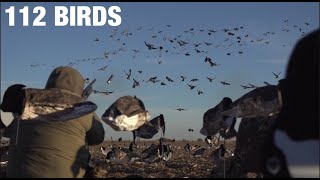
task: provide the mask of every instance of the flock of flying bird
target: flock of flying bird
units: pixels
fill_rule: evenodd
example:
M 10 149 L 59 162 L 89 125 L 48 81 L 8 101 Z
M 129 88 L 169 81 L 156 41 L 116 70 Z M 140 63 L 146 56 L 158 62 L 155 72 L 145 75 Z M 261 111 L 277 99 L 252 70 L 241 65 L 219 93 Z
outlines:
M 138 27 L 136 30 L 127 28 L 123 29 L 117 28 L 111 32 L 108 41 L 114 41 L 115 50 L 109 50 L 104 52 L 102 57 L 79 59 L 69 62 L 68 65 L 71 66 L 80 65 L 81 62 L 90 62 L 93 64 L 100 62 L 104 64 L 98 68 L 97 71 L 108 71 L 112 64 L 111 64 L 113 56 L 119 55 L 126 52 L 132 55 L 132 59 L 136 58 L 139 53 L 150 58 L 150 52 L 155 58 L 159 59 L 157 64 L 161 64 L 164 56 L 181 54 L 185 56 L 191 56 L 197 54 L 201 55 L 204 59 L 203 61 L 209 65 L 209 67 L 217 67 L 221 66 L 221 63 L 217 63 L 212 56 L 210 58 L 209 52 L 219 48 L 219 52 L 226 51 L 227 56 L 234 54 L 234 49 L 239 55 L 243 55 L 245 47 L 250 45 L 250 43 L 263 45 L 270 45 L 272 36 L 274 36 L 279 33 L 268 31 L 256 36 L 251 33 L 245 32 L 246 27 L 242 26 L 217 29 L 203 29 L 189 28 L 180 32 L 182 33 L 174 36 L 172 30 L 175 28 L 171 25 L 167 25 L 161 30 L 157 30 L 153 27 L 149 28 Z M 152 76 L 144 80 L 138 80 L 138 77 L 134 73 L 133 66 L 127 70 L 123 70 L 127 80 L 132 80 L 132 88 L 140 87 L 142 82 L 155 84 L 159 83 L 162 87 L 178 81 L 182 82 L 186 81 L 190 90 L 196 89 L 198 95 L 204 94 L 203 90 L 199 89 L 195 83 L 201 79 L 199 78 L 191 78 L 187 83 L 187 78 L 184 74 L 177 78 L 173 78 L 167 75 L 165 79 L 161 79 L 156 76 Z M 283 33 L 287 33 L 295 31 L 303 36 L 305 33 L 305 28 L 311 24 L 307 22 L 301 25 L 290 24 L 288 20 L 284 20 L 284 27 L 282 30 Z M 138 49 L 139 46 L 135 40 L 134 48 L 130 49 L 127 41 L 140 32 L 144 33 L 147 38 L 149 33 L 151 33 L 151 39 L 145 40 L 141 42 L 141 46 L 145 46 L 145 49 Z M 257 86 L 252 83 L 248 83 L 247 85 L 240 85 L 243 89 L 256 88 Z M 200 34 L 207 35 L 206 40 L 200 41 L 192 40 L 196 37 L 200 37 Z M 105 91 L 95 90 L 94 93 L 99 93 L 107 95 L 114 93 L 114 91 Z M 107 84 L 110 84 L 116 74 L 110 74 L 107 80 Z M 221 85 L 229 86 L 232 84 L 225 80 L 220 80 Z M 217 78 L 215 77 L 205 76 L 209 83 L 211 83 Z M 96 43 L 101 43 L 105 40 L 102 38 L 96 38 L 92 41 Z M 38 63 L 30 65 L 32 67 L 38 67 L 42 65 Z M 134 71 L 143 74 L 141 68 Z M 273 73 L 276 78 L 278 78 L 280 73 Z M 265 81 L 264 84 L 271 84 Z M 237 47 L 239 48 L 232 48 L 230 47 Z
M 149 28 L 140 27 L 131 29 L 127 28 L 123 29 L 117 28 L 111 32 L 107 41 L 113 41 L 114 50 L 107 50 L 103 52 L 103 56 L 93 58 L 77 59 L 68 63 L 69 66 L 76 66 L 86 62 L 91 64 L 102 63 L 97 70 L 99 72 L 108 72 L 110 68 L 113 69 L 114 57 L 123 53 L 126 53 L 134 59 L 140 55 L 149 57 L 153 55 L 154 58 L 158 59 L 157 64 L 162 64 L 164 58 L 170 55 L 181 55 L 187 57 L 194 56 L 198 59 L 202 57 L 202 61 L 210 67 L 214 67 L 221 68 L 222 64 L 217 62 L 208 52 L 214 51 L 218 48 L 220 53 L 224 51 L 228 57 L 236 54 L 241 55 L 245 54 L 245 46 L 258 45 L 267 46 L 273 43 L 271 40 L 277 34 L 281 32 L 273 32 L 267 31 L 257 36 L 245 31 L 246 27 L 242 26 L 217 29 L 203 29 L 189 28 L 183 31 L 179 34 L 173 34 L 174 27 L 170 25 L 166 25 L 162 30 L 157 30 L 153 27 Z M 132 81 L 132 88 L 139 88 L 143 83 L 150 84 L 160 84 L 160 86 L 166 86 L 178 82 L 185 83 L 186 88 L 199 95 L 204 94 L 204 90 L 199 87 L 196 83 L 203 80 L 199 77 L 188 77 L 182 74 L 175 77 L 168 75 L 162 78 L 156 75 L 152 75 L 148 77 L 146 72 L 141 69 L 134 67 L 135 61 L 132 67 L 123 70 L 126 81 Z M 311 25 L 307 22 L 301 25 L 290 24 L 288 20 L 284 20 L 284 27 L 281 31 L 284 33 L 294 32 L 299 33 L 303 36 L 307 30 L 306 27 Z M 140 46 L 138 41 L 135 41 L 134 48 L 130 49 L 128 41 L 140 32 L 144 33 L 146 38 L 151 34 L 151 38 L 141 41 Z M 215 81 L 224 86 L 232 86 L 232 84 L 226 80 L 217 80 L 217 77 L 205 76 L 204 80 L 211 84 Z M 106 84 L 111 84 L 115 77 L 119 78 L 119 74 L 109 73 L 106 78 Z M 109 95 L 117 91 L 104 91 L 97 89 L 93 89 L 94 94 Z M 253 83 L 242 84 L 239 86 L 244 89 L 253 89 L 259 87 Z M 103 43 L 106 39 L 97 37 L 92 41 L 95 43 Z M 271 72 L 277 80 L 282 72 Z M 44 64 L 37 64 L 29 65 L 33 68 L 43 66 Z M 173 110 L 182 111 L 186 111 L 186 109 L 181 107 Z M 200 35 L 206 35 L 205 40 L 199 40 Z M 271 84 L 266 81 L 262 81 L 266 86 Z M 86 77 L 85 82 L 89 83 L 90 79 Z M 283 46 L 287 46 L 285 43 Z M 117 72 L 122 72 L 118 70 Z

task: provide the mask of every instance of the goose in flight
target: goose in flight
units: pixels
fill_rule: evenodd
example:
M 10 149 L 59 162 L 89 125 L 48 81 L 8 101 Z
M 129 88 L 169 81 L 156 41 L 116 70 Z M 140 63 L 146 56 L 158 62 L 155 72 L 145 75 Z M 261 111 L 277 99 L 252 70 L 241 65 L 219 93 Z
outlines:
M 210 81 L 208 82 L 212 82 L 215 78 L 205 77 Z
M 107 83 L 108 84 L 110 84 L 114 76 L 113 75 L 113 74 L 108 78 Z
M 185 111 L 187 109 L 181 108 L 176 108 L 178 109 L 173 109 L 176 110 L 181 111 Z
M 220 80 L 221 84 L 225 85 L 229 85 L 231 84 L 225 81 L 221 81 Z
M 187 84 L 190 88 L 191 90 L 195 88 L 196 86 L 191 85 Z
M 272 72 L 276 79 L 278 78 L 281 73 L 280 71 L 278 74 L 276 74 L 273 72 Z

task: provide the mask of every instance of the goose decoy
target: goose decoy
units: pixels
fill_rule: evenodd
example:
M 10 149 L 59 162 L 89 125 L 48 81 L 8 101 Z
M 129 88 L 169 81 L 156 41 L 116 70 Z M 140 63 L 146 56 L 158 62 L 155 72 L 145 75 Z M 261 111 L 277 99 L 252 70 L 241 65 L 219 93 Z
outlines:
M 135 96 L 123 96 L 115 101 L 104 113 L 101 118 L 101 119 L 113 129 L 117 131 L 132 131 L 139 128 L 142 125 L 151 117 L 149 112 L 145 109 L 144 103 L 138 98 Z
M 107 163 L 111 162 L 120 163 L 120 164 L 131 161 L 131 155 L 129 158 L 128 154 L 123 151 L 122 151 L 120 147 L 112 147 L 111 151 L 108 152 L 105 160 Z
M 213 143 L 211 134 L 210 136 L 206 136 L 205 141 L 207 144 L 212 145 Z
M 184 146 L 184 150 L 188 153 L 188 157 L 190 158 L 191 150 L 189 143 L 188 143 Z
M 143 162 L 152 163 L 156 161 L 158 159 L 159 159 L 158 155 L 159 145 L 152 144 L 152 145 L 141 152 L 141 157 Z
M 116 159 L 115 155 L 113 151 L 109 151 L 106 156 L 105 160 L 107 163 L 111 163 L 110 162 L 115 160 Z
M 136 136 L 137 137 L 145 139 L 149 139 L 153 138 L 158 132 L 160 128 L 161 130 L 161 137 L 164 136 L 165 136 L 165 123 L 163 114 L 160 114 L 160 115 L 156 117 L 149 121 L 147 121 L 141 126 L 137 129 L 133 131 L 133 143 L 135 143 Z
M 241 97 L 233 103 L 232 104 L 230 109 L 223 112 L 222 113 L 223 115 L 232 117 L 241 118 L 251 118 L 259 116 L 271 116 L 275 114 L 279 113 L 282 107 L 282 100 L 278 90 L 278 87 L 274 85 L 269 85 L 271 86 L 266 86 L 257 88 L 247 93 Z
M 230 109 L 232 102 L 231 98 L 227 97 L 224 97 L 220 102 L 220 103 L 215 106 L 215 107 L 208 110 L 204 113 L 203 118 L 203 125 L 200 131 L 201 134 L 205 136 L 213 136 L 218 133 L 221 128 L 227 128 L 228 126 L 227 122 L 228 122 L 233 118 L 226 116 L 222 115 L 221 112 Z
M 231 125 L 228 124 L 230 121 L 228 123 L 228 121 L 226 122 L 229 126 L 228 128 L 224 128 L 220 129 L 219 134 L 220 132 L 221 137 L 223 137 L 225 139 L 229 139 L 236 136 L 237 135 L 237 131 L 234 128 L 234 127 L 236 123 L 236 118 L 233 118 L 232 121 Z
M 194 153 L 193 156 L 197 158 L 200 157 L 201 157 L 205 154 L 206 150 L 206 148 L 202 147 L 198 148 Z
M 218 148 L 213 151 L 211 155 L 214 161 L 223 160 L 225 156 L 226 148 L 225 150 L 224 144 L 222 144 L 218 147 L 220 148 Z
M 113 149 L 111 148 L 106 148 L 102 146 L 101 145 L 100 149 L 103 155 L 107 156 L 108 152 L 109 152 Z
M 184 149 L 186 152 L 190 152 L 190 146 L 188 142 L 184 147 Z
M 54 88 L 43 89 L 31 88 L 26 88 L 26 86 L 21 84 L 15 84 L 9 87 L 8 87 L 3 96 L 3 100 L 1 104 L 1 110 L 4 112 L 10 112 L 19 115 L 21 120 L 38 120 L 47 121 L 45 120 L 54 121 L 66 121 L 78 118 L 91 113 L 97 109 L 97 105 L 90 101 L 86 101 L 80 96 L 63 91 L 65 90 Z
M 160 141 L 159 146 L 160 146 L 158 150 L 158 154 L 159 158 L 160 158 L 165 161 L 167 161 L 171 159 L 173 152 L 171 146 L 172 145 L 165 145 L 162 138 L 160 138 Z

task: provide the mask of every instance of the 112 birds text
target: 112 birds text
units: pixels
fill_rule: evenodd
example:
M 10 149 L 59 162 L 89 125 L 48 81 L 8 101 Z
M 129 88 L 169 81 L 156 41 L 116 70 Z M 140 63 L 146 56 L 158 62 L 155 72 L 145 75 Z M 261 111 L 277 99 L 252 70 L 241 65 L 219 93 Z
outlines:
M 68 7 L 64 6 L 54 6 L 54 26 L 103 26 L 107 24 L 111 26 L 119 26 L 123 20 L 119 14 L 121 12 L 121 8 L 118 6 L 111 6 L 107 9 L 103 6 L 91 6 L 93 7 L 85 6 L 72 6 Z M 37 6 L 33 8 L 32 13 L 37 15 L 33 20 L 32 25 L 29 25 L 29 6 L 25 6 L 18 10 L 19 14 L 22 14 L 22 26 L 46 26 L 47 22 L 44 19 L 46 15 L 46 8 L 42 6 Z M 9 22 L 9 26 L 15 26 L 15 14 L 17 13 L 15 10 L 15 6 L 11 6 L 4 11 L 8 14 Z

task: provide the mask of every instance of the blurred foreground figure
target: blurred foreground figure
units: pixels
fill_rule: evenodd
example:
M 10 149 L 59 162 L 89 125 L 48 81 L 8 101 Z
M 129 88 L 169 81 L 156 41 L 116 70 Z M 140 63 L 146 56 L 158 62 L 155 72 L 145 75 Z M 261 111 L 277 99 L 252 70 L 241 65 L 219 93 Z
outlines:
M 279 81 L 279 89 L 281 92 L 283 106 L 276 122 L 276 128 L 273 134 L 272 144 L 264 160 L 264 165 L 270 177 L 282 177 L 287 175 L 290 177 L 319 177 L 319 103 L 319 86 L 320 34 L 320 30 L 319 29 L 307 35 L 297 43 L 292 53 L 287 67 L 286 78 Z
M 7 171 L 7 177 L 30 177 L 34 178 L 57 177 L 83 177 L 89 164 L 90 154 L 87 146 L 99 144 L 103 142 L 105 133 L 101 122 L 94 112 L 97 108 L 94 103 L 87 101 L 81 96 L 83 92 L 85 82 L 81 74 L 76 70 L 70 67 L 62 66 L 53 70 L 47 82 L 45 89 L 39 89 L 27 88 L 22 85 L 14 85 L 8 88 L 4 95 L 1 108 L 5 112 L 10 112 L 14 115 L 14 120 L 6 129 L 5 134 L 10 140 L 9 157 Z
M 319 29 L 299 40 L 294 49 L 289 60 L 285 79 L 280 80 L 277 88 L 279 93 L 275 93 L 275 89 L 270 86 L 263 87 L 264 92 L 250 93 L 241 97 L 237 104 L 233 104 L 233 108 L 222 113 L 233 117 L 243 118 L 240 124 L 237 139 L 235 154 L 235 160 L 228 174 L 232 177 L 245 177 L 253 173 L 261 177 L 319 177 L 319 106 L 318 102 L 319 92 L 319 52 L 320 32 Z M 251 110 L 258 108 L 267 111 Z

